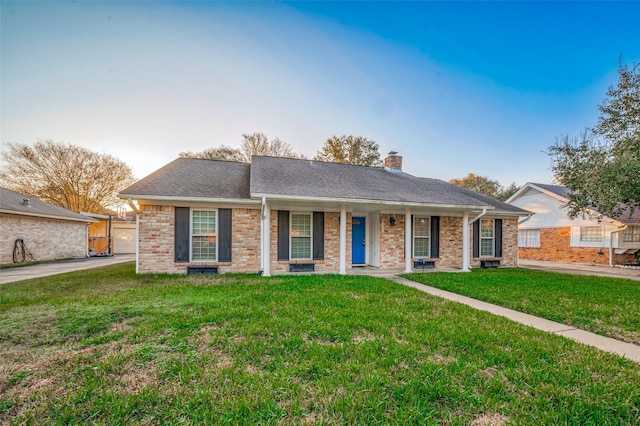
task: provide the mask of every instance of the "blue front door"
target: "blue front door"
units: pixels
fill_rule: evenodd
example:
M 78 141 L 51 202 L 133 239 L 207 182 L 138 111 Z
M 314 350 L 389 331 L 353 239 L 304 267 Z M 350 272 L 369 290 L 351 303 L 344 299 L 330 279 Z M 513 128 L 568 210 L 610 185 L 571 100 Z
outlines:
M 352 217 L 352 264 L 365 264 L 365 217 Z

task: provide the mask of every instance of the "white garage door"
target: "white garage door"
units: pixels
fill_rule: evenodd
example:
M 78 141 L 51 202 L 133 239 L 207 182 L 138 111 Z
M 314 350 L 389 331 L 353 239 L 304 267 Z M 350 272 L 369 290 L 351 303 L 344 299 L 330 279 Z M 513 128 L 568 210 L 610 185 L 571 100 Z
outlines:
M 135 225 L 114 225 L 113 232 L 114 249 L 114 254 L 136 253 L 136 230 Z

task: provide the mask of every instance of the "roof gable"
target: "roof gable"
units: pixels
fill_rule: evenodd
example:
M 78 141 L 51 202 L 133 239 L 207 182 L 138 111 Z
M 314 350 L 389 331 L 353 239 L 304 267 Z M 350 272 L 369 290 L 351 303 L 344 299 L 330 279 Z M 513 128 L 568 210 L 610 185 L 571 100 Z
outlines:
M 563 204 L 567 202 L 570 191 L 567 187 L 560 185 L 543 184 L 539 183 L 528 182 L 512 196 L 505 202 L 510 203 L 517 199 L 526 195 L 531 191 L 535 191 L 556 199 L 563 203 Z M 640 210 L 636 210 L 632 215 L 628 209 L 627 211 L 617 217 L 609 218 L 624 224 L 637 224 L 640 220 Z M 591 211 L 597 215 L 598 213 L 596 209 L 592 208 Z

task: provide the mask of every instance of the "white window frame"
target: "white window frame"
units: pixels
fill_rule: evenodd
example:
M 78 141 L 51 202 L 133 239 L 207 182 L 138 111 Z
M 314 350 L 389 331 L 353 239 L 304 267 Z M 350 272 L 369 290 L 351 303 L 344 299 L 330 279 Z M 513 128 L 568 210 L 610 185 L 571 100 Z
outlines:
M 289 260 L 313 260 L 313 212 L 291 212 L 289 220 Z M 309 244 L 309 252 L 310 256 L 303 258 L 293 257 L 293 215 L 301 215 L 308 216 L 310 225 Z
M 621 231 L 621 243 L 636 243 L 640 242 L 640 225 L 631 225 Z
M 579 233 L 580 231 L 579 238 L 580 243 L 602 243 L 604 240 L 604 226 L 580 226 Z M 598 229 L 598 236 L 594 231 Z
M 495 219 L 482 219 L 481 217 L 479 225 L 479 248 L 478 246 L 479 257 L 483 258 L 488 258 L 495 257 Z M 492 237 L 482 237 L 482 221 L 491 221 L 492 227 Z M 482 249 L 483 248 L 482 241 L 485 240 L 491 240 L 491 254 L 483 254 Z
M 219 216 L 218 209 L 190 208 L 190 223 L 189 254 L 190 262 L 217 262 L 219 252 L 218 241 L 218 232 Z M 193 259 L 193 237 L 206 237 L 208 236 L 214 236 L 216 241 L 215 246 L 215 259 Z M 200 211 L 211 212 L 215 212 L 215 233 L 201 234 L 193 234 L 193 220 L 194 212 L 202 212 Z
M 431 258 L 431 250 L 430 252 L 431 246 L 430 242 L 431 240 L 431 216 L 414 216 L 413 221 L 412 234 L 413 232 L 413 257 L 426 258 Z M 416 221 L 424 219 L 428 221 L 427 232 L 427 236 L 416 236 Z M 426 239 L 428 243 L 427 244 L 427 255 L 420 255 L 416 253 L 416 248 L 415 244 L 417 239 Z
M 540 229 L 522 229 L 518 231 L 518 247 L 527 248 L 540 248 Z

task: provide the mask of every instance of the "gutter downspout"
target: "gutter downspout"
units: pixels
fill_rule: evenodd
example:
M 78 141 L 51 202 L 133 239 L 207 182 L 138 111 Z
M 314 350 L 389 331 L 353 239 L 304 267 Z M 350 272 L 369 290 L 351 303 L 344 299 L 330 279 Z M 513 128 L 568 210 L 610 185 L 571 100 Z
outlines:
M 260 268 L 259 275 L 263 275 L 265 271 L 266 260 L 265 255 L 265 248 L 266 244 L 265 237 L 265 217 L 266 197 L 261 197 L 261 201 L 260 224 L 261 245 L 260 256 Z
M 468 213 L 466 210 L 463 214 L 462 231 L 463 246 L 462 261 L 463 259 L 462 267 L 462 271 L 469 272 L 471 268 L 470 263 L 469 248 L 470 238 L 469 225 L 473 223 L 479 219 L 486 214 L 487 210 L 485 207 L 480 214 L 470 221 L 468 219 Z
M 482 217 L 487 214 L 487 210 L 485 207 L 480 214 L 468 222 L 468 224 L 464 226 L 464 216 L 463 221 L 464 231 L 466 231 L 467 235 L 468 236 L 464 237 L 465 233 L 463 232 L 463 237 L 468 245 L 469 235 L 468 225 L 472 224 L 478 220 Z M 465 250 L 465 253 L 463 253 L 463 271 L 470 271 L 471 269 L 470 261 L 468 251 L 469 250 L 468 246 L 465 249 L 463 244 L 463 250 Z M 466 253 L 467 259 L 466 258 L 466 265 L 464 256 Z
M 624 230 L 628 227 L 627 225 L 623 225 L 623 227 L 611 232 L 610 235 L 609 254 L 609 267 L 613 267 L 612 259 L 613 251 L 613 234 L 616 234 Z
M 519 226 L 523 223 L 529 220 L 533 217 L 534 213 L 531 213 L 523 219 L 518 221 L 518 226 Z M 519 267 L 519 256 L 518 254 L 516 261 L 516 267 Z
M 127 200 L 128 204 L 137 215 L 139 212 L 138 208 L 136 207 L 131 198 L 128 198 Z
M 469 222 L 471 224 L 472 224 L 485 215 L 486 215 L 487 211 L 486 207 L 485 209 L 483 209 L 481 213 Z
M 136 266 L 136 274 L 140 273 L 139 272 L 139 243 L 140 239 L 139 235 L 139 226 L 140 220 L 139 211 L 138 209 L 133 202 L 132 198 L 128 198 L 127 200 L 128 204 L 135 213 L 136 215 L 136 258 L 135 262 Z
M 519 225 L 531 219 L 534 214 L 532 214 L 534 213 L 530 214 L 526 217 L 518 222 L 518 226 Z

